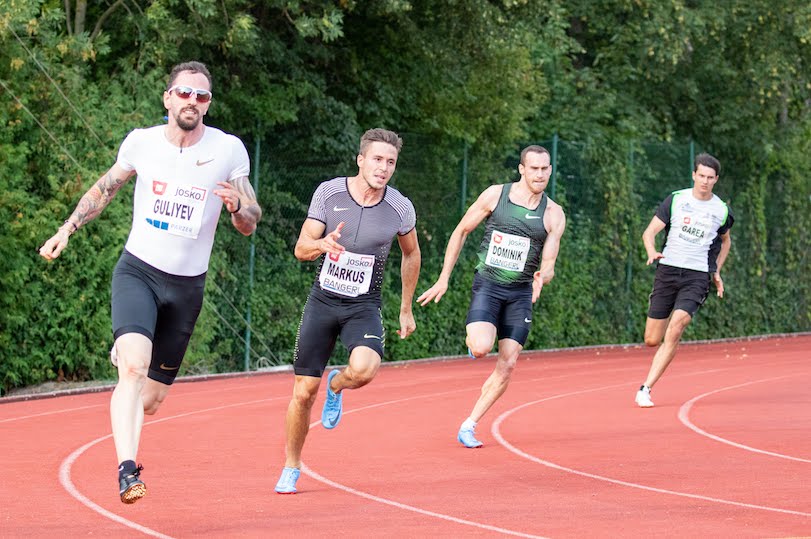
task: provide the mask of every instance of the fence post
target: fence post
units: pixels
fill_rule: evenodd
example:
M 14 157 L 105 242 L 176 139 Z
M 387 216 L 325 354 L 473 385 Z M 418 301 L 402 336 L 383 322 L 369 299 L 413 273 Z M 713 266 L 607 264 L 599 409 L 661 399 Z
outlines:
M 690 160 L 688 177 L 691 177 L 692 173 L 694 169 L 695 157 L 695 144 L 693 139 L 691 137 L 689 144 L 689 156 Z
M 631 284 L 633 276 L 632 270 L 634 249 L 633 244 L 634 239 L 633 234 L 633 228 L 630 221 L 628 227 L 628 250 L 626 258 L 626 278 L 625 287 L 626 311 L 626 328 L 627 336 L 631 339 L 633 328 L 633 309 L 631 299 Z M 628 173 L 630 184 L 630 192 L 633 193 L 635 187 L 634 160 L 634 142 L 629 140 L 628 161 Z
M 556 187 L 557 164 L 558 148 L 559 137 L 557 132 L 554 132 L 553 136 L 552 145 L 552 173 L 550 193 L 553 200 L 555 199 Z
M 463 143 L 463 156 L 461 178 L 461 184 L 460 188 L 461 192 L 460 197 L 460 214 L 464 215 L 466 208 L 467 189 L 468 179 L 468 150 L 469 146 L 466 139 Z
M 255 239 L 256 233 L 254 232 L 250 237 L 249 264 L 249 272 L 248 295 L 246 314 L 245 344 L 244 361 L 244 371 L 250 371 L 251 330 L 251 319 L 252 315 L 251 310 L 254 279 L 255 255 Z M 259 196 L 259 172 L 261 150 L 259 134 L 257 129 L 257 137 L 255 145 L 255 152 L 253 174 L 253 187 L 258 200 Z

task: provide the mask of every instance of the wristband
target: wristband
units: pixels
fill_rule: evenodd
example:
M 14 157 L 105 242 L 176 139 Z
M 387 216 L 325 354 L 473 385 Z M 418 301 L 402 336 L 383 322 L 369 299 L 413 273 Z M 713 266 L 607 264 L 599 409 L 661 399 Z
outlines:
M 65 224 L 69 224 L 73 227 L 73 231 L 70 233 L 72 234 L 78 230 L 78 228 L 74 223 L 69 220 L 65 220 L 63 223 L 63 227 Z
M 241 200 L 242 199 L 238 198 L 238 202 L 236 210 L 235 210 L 229 213 L 233 214 L 237 213 L 240 211 L 241 207 Z

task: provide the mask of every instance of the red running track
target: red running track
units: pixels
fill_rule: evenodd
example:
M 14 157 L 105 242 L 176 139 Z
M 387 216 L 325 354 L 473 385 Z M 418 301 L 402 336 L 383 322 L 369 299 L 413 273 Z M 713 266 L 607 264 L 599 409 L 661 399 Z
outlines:
M 293 380 L 291 372 L 177 384 L 157 416 L 146 420 L 139 453 L 149 494 L 132 507 L 118 502 L 114 449 L 109 433 L 108 392 L 17 402 L 0 399 L 0 537 L 393 537 L 703 537 L 780 538 L 811 534 L 811 335 L 684 345 L 653 393 L 654 409 L 637 409 L 632 397 L 648 369 L 652 351 L 641 347 L 585 349 L 523 354 L 509 389 L 476 429 L 485 446 L 476 450 L 463 449 L 454 438 L 494 364 L 494 358 L 405 363 L 381 369 L 372 385 L 345 394 L 345 416 L 333 432 L 313 424 L 304 453 L 304 469 L 296 496 L 278 496 L 272 491 L 284 460 L 283 422 Z M 322 394 L 314 407 L 313 420 L 320 414 Z

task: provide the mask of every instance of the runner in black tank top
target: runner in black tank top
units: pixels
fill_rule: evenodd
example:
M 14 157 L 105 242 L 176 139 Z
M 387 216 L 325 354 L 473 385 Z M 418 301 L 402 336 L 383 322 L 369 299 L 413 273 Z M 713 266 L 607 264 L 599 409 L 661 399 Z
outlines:
M 565 228 L 565 217 L 561 207 L 549 199 L 544 192 L 552 172 L 549 152 L 541 146 L 529 146 L 522 151 L 519 167 L 520 179 L 512 184 L 494 185 L 485 190 L 468 210 L 449 239 L 442 271 L 436 283 L 417 299 L 424 306 L 431 302 L 438 302 L 447 290 L 450 277 L 467 235 L 486 219 L 485 232 L 479 251 L 479 261 L 474 278 L 471 302 L 467 318 L 467 343 L 470 356 L 481 357 L 489 353 L 498 338 L 498 357 L 496 368 L 484 384 L 481 395 L 457 434 L 458 441 L 468 448 L 482 447 L 482 443 L 474 437 L 475 425 L 507 388 L 519 354 L 528 336 L 532 317 L 532 304 L 536 302 L 544 285 L 552 280 L 562 234 Z

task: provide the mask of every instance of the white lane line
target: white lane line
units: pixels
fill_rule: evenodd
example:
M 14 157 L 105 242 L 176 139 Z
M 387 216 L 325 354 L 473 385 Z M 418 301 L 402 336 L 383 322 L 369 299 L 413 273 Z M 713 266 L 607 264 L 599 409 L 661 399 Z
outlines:
M 500 433 L 500 424 L 511 415 L 524 408 L 546 401 L 624 386 L 628 384 L 616 384 L 601 387 L 561 394 L 525 403 L 503 413 L 496 419 L 491 428 L 491 432 L 500 444 L 513 453 L 523 458 L 542 465 L 565 472 L 601 481 L 633 488 L 716 503 L 748 508 L 801 516 L 811 517 L 811 513 L 746 503 L 654 487 L 637 483 L 629 482 L 570 468 L 548 461 L 527 453 L 510 444 Z
M 698 427 L 690 420 L 689 415 L 694 404 L 701 399 L 710 395 L 721 392 L 764 382 L 777 380 L 790 377 L 797 377 L 796 372 L 794 374 L 758 380 L 717 389 L 697 396 L 684 403 L 680 408 L 678 414 L 679 420 L 686 426 L 695 432 L 701 435 L 719 442 L 741 449 L 753 452 L 799 462 L 811 463 L 811 460 L 769 451 L 759 449 L 732 441 L 710 433 Z

